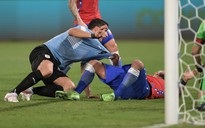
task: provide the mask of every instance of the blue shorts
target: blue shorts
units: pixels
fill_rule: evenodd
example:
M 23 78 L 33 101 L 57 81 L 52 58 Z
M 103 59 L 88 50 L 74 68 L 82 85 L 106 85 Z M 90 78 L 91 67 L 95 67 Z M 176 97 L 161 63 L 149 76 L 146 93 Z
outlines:
M 148 94 L 149 96 L 150 91 L 150 87 L 146 77 L 146 72 L 145 68 L 140 71 L 140 74 L 136 82 L 131 85 L 127 86 L 123 89 L 122 94 L 120 97 L 123 99 L 145 99 Z M 129 63 L 129 65 L 125 65 L 120 68 L 121 67 L 110 66 L 112 65 L 103 64 L 105 65 L 106 73 L 106 78 L 104 79 L 100 78 L 100 80 L 112 88 L 114 91 L 117 90 L 123 80 L 124 77 L 131 66 Z

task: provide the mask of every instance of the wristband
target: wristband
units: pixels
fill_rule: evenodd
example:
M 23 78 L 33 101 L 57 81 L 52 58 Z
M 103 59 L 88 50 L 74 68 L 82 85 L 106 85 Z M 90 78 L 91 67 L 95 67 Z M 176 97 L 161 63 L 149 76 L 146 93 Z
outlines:
M 197 71 L 199 72 L 203 72 L 203 69 L 200 67 L 196 66 Z M 202 67 L 204 67 L 203 65 Z
M 188 83 L 184 81 L 182 77 L 181 82 L 182 83 L 180 84 L 185 85 Z
M 96 38 L 94 33 L 91 33 L 91 38 Z

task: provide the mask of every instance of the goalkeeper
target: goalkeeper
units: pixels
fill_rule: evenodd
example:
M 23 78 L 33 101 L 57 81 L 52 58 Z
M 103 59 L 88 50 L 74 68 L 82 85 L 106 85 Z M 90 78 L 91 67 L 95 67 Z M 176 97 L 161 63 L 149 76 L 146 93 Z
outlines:
M 203 92 L 201 93 L 200 93 L 199 97 L 201 100 L 199 103 L 199 104 L 204 106 L 205 96 L 205 79 L 203 69 L 204 71 L 204 65 L 201 59 L 201 50 L 203 46 L 205 43 L 205 20 L 203 20 L 199 27 L 199 28 L 196 35 L 196 39 L 194 44 L 192 48 L 192 54 L 194 58 L 194 60 L 196 63 L 196 70 L 197 68 L 198 72 L 201 72 L 201 76 L 204 78 L 201 80 L 200 90 Z
M 102 62 L 96 60 L 92 60 L 88 63 L 86 64 L 84 73 L 83 73 L 79 82 L 77 86 L 73 92 L 69 93 L 64 92 L 62 91 L 58 91 L 56 92 L 56 96 L 62 98 L 72 100 L 78 100 L 80 99 L 79 95 L 92 81 L 94 77 L 95 72 L 96 73 L 101 81 L 108 85 L 114 92 L 115 93 L 107 94 L 102 94 L 100 98 L 104 101 L 113 101 L 119 99 L 124 99 L 122 100 L 131 99 L 149 99 L 164 98 L 164 71 L 160 71 L 156 72 L 154 76 L 150 75 L 146 75 L 146 71 L 144 67 L 144 65 L 141 61 L 136 59 L 137 60 L 134 60 L 132 64 L 125 65 L 121 67 L 118 67 L 102 63 Z M 181 83 L 185 85 L 187 81 L 193 77 L 197 72 L 196 70 L 192 71 L 186 71 L 184 76 Z

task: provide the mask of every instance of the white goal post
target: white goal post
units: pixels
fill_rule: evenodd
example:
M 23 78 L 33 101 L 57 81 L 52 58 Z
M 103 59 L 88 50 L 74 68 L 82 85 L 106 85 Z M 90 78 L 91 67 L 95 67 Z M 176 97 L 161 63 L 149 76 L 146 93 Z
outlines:
M 179 93 L 178 86 L 178 0 L 166 0 L 164 1 L 165 5 L 165 11 L 164 15 L 165 19 L 165 24 L 164 29 L 165 33 L 165 37 L 164 41 L 165 45 L 165 73 L 166 71 L 165 78 L 165 124 L 170 125 L 178 124 L 178 114 L 179 100 L 178 91 Z
M 196 125 L 205 125 L 205 113 L 203 104 L 205 103 L 205 99 L 199 95 L 203 95 L 203 91 L 201 88 L 201 84 L 202 80 L 205 80 L 205 74 L 203 66 L 202 68 L 203 72 L 197 74 L 188 82 L 186 87 L 179 83 L 180 80 L 183 76 L 184 72 L 188 70 L 191 71 L 195 70 L 198 63 L 194 57 L 199 56 L 201 57 L 202 61 L 204 61 L 205 53 L 205 45 L 201 45 L 201 52 L 197 55 L 192 55 L 192 50 L 197 46 L 195 42 L 196 42 L 197 36 L 199 35 L 198 30 L 202 31 L 201 33 L 205 32 L 204 28 L 203 30 L 199 29 L 200 24 L 204 22 L 205 18 L 205 0 L 165 0 L 164 2 L 165 14 L 164 12 L 165 22 L 164 28 L 165 36 L 164 40 L 165 46 L 164 50 L 165 54 L 165 116 L 165 125 L 174 125 L 180 123 L 190 123 Z M 179 97 L 179 86 L 183 88 L 180 89 L 180 100 Z

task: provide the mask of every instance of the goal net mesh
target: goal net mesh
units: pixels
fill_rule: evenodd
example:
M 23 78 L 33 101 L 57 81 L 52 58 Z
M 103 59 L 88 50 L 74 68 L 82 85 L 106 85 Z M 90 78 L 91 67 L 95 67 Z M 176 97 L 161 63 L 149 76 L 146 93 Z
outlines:
M 193 57 L 192 52 L 191 54 L 192 47 L 194 44 L 196 38 L 196 34 L 199 27 L 201 23 L 205 18 L 205 0 L 178 0 L 179 2 L 179 21 L 178 25 L 179 29 L 178 28 L 179 34 L 179 80 L 182 78 L 183 74 L 186 70 L 191 70 L 195 69 L 196 61 Z M 184 86 L 180 84 L 180 92 L 181 98 L 180 96 L 179 111 L 179 121 L 182 122 L 190 123 L 194 124 L 205 125 L 205 111 L 198 111 L 197 107 L 199 103 L 199 96 L 202 92 L 200 90 L 200 83 L 202 79 L 203 79 L 205 75 L 201 74 L 197 74 L 192 80 L 188 81 L 187 85 L 185 86 Z M 200 55 L 202 59 L 202 63 L 204 59 L 205 61 L 205 52 L 204 47 L 205 45 L 202 45 L 202 47 Z M 203 71 L 203 73 L 205 73 L 205 69 L 201 67 Z

